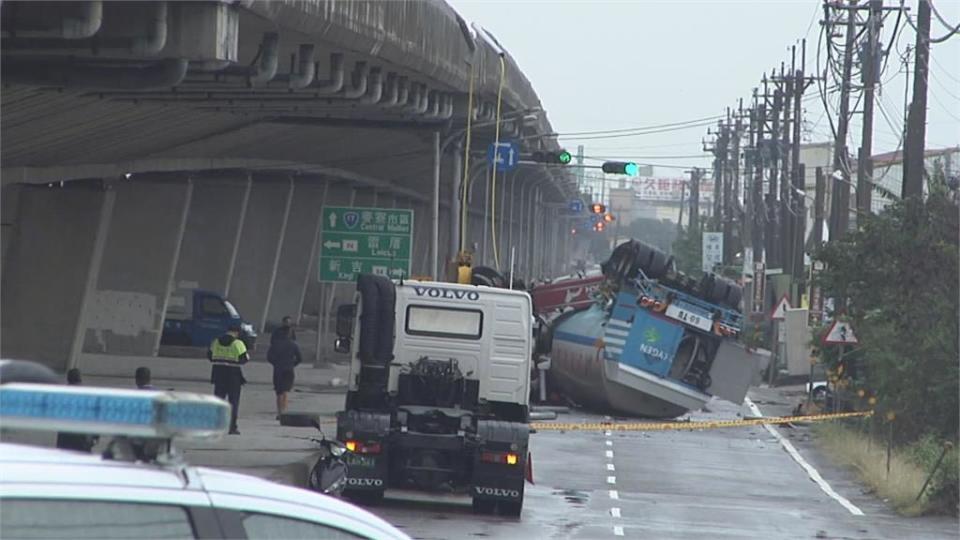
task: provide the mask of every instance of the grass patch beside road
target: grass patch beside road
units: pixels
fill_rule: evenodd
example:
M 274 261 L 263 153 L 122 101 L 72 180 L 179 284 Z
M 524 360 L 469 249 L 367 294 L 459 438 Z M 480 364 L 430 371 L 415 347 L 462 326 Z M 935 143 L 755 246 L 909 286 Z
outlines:
M 853 468 L 864 483 L 880 497 L 890 503 L 900 514 L 914 516 L 928 512 L 930 505 L 927 497 L 922 498 L 919 502 L 915 501 L 929 472 L 916 464 L 911 458 L 908 452 L 895 448 L 891 455 L 889 476 L 886 470 L 886 445 L 876 441 L 871 442 L 868 435 L 844 425 L 827 423 L 816 426 L 817 441 L 831 459 L 840 464 Z

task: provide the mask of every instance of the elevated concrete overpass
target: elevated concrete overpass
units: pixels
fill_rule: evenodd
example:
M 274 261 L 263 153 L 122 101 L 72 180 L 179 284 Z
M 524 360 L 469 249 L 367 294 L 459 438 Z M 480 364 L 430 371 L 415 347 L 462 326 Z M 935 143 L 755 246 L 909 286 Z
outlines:
M 464 247 L 476 250 L 479 262 L 492 264 L 493 240 L 487 216 L 486 148 L 493 139 L 503 54 L 501 138 L 521 140 L 525 151 L 557 148 L 548 119 L 530 82 L 492 35 L 462 19 L 442 0 L 370 2 L 272 0 L 228 2 L 2 2 L 0 116 L 2 183 L 2 355 L 42 359 L 59 369 L 74 364 L 82 351 L 116 354 L 155 354 L 171 290 L 186 285 L 224 292 L 261 331 L 286 315 L 325 313 L 350 294 L 349 287 L 318 284 L 315 258 L 322 205 L 399 207 L 415 209 L 414 274 L 438 275 L 460 247 L 461 177 L 470 179 Z M 532 164 L 497 179 L 498 243 L 504 267 L 509 246 L 519 246 L 517 273 L 526 279 L 561 272 L 567 228 L 558 208 L 577 191 L 572 175 Z M 469 170 L 462 174 L 467 118 L 472 123 Z

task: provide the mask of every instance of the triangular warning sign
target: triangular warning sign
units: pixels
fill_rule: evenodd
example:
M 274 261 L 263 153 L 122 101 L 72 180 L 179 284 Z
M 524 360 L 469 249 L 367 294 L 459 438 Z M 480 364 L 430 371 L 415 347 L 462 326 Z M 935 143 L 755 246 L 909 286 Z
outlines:
M 854 344 L 859 343 L 853 331 L 852 327 L 848 322 L 844 321 L 835 320 L 828 331 L 823 340 L 823 345 Z
M 786 309 L 790 307 L 788 296 L 785 293 L 778 302 L 773 311 L 770 317 L 773 320 L 785 320 L 785 313 Z

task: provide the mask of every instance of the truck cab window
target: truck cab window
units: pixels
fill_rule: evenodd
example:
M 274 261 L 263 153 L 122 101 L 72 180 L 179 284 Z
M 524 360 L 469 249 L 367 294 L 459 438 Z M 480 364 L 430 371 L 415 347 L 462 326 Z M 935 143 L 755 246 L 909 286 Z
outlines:
M 0 536 L 7 538 L 80 538 L 103 539 L 155 538 L 195 538 L 193 527 L 185 508 L 168 505 L 131 503 L 107 501 L 22 499 L 4 499 L 0 507 Z
M 409 305 L 406 311 L 406 334 L 426 336 L 476 340 L 481 338 L 482 333 L 483 313 L 478 310 L 463 309 L 417 305 Z
M 227 315 L 229 311 L 224 302 L 215 297 L 208 296 L 203 298 L 202 303 L 202 311 L 205 316 L 222 316 Z

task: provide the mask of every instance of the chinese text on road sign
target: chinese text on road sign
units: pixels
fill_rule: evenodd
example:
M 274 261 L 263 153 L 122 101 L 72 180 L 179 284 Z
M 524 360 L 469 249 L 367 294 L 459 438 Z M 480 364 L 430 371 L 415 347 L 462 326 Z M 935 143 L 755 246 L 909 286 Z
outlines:
M 410 276 L 410 265 L 414 214 L 412 210 L 375 208 L 323 207 L 322 218 L 318 279 L 323 282 L 353 282 L 359 273 L 370 273 L 395 278 Z
M 723 252 L 723 233 L 704 232 L 702 236 L 702 270 L 705 272 L 713 271 L 715 266 L 722 264 Z

